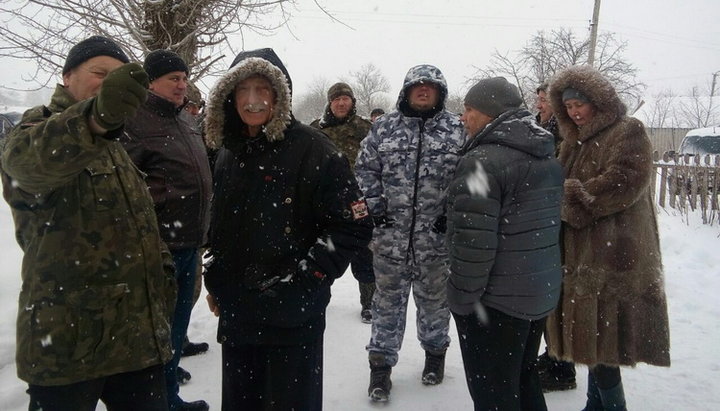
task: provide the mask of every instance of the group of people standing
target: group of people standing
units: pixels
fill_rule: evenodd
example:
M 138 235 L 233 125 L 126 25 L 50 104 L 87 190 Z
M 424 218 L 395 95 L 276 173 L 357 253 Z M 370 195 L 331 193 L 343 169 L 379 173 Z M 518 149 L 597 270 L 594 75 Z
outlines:
M 450 317 L 455 319 L 468 387 L 476 410 L 546 410 L 537 367 L 537 355 L 544 332 L 551 358 L 589 366 L 587 410 L 623 410 L 626 405 L 618 366 L 669 365 L 669 335 L 655 212 L 650 196 L 651 148 L 641 123 L 628 117 L 611 83 L 591 67 L 571 67 L 558 74 L 545 92 L 549 93 L 556 134 L 544 129 L 525 108 L 518 89 L 502 77 L 482 79 L 468 91 L 462 116 L 445 109 L 448 86 L 439 68 L 425 64 L 412 67 L 407 73 L 394 110 L 369 121 L 357 116 L 353 91 L 345 82 L 331 86 L 324 115 L 307 127 L 292 116 L 292 82 L 286 67 L 271 48 L 240 52 L 209 94 L 202 129 L 192 121 L 187 93 L 189 68 L 178 55 L 164 49 L 149 53 L 143 66 L 131 62 L 114 41 L 95 36 L 78 43 L 68 54 L 62 78 L 49 105 L 32 108 L 2 143 L 0 161 L 4 197 L 14 213 L 17 241 L 25 253 L 18 313 L 17 375 L 29 384 L 30 410 L 92 410 L 100 399 L 112 410 L 208 410 L 207 402 L 180 399 L 177 368 L 192 306 L 201 247 L 206 247 L 204 277 L 209 309 L 218 317 L 218 341 L 222 346 L 222 410 L 321 410 L 325 316 L 332 284 L 350 266 L 359 284 L 362 321 L 372 323 L 368 350 L 371 401 L 389 401 L 392 368 L 398 363 L 411 291 L 417 308 L 417 332 L 426 357 L 420 380 L 425 386 L 443 383 Z

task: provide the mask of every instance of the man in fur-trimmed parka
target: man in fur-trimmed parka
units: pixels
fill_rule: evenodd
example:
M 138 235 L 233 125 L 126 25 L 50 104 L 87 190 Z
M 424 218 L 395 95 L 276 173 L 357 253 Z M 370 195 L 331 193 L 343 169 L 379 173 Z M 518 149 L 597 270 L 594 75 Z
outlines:
M 440 70 L 430 65 L 418 65 L 409 70 L 398 98 L 397 110 L 378 118 L 361 144 L 361 150 L 356 163 L 355 171 L 376 225 L 373 237 L 374 267 L 376 278 L 376 291 L 373 303 L 371 340 L 367 346 L 371 370 L 370 397 L 376 401 L 387 401 L 389 397 L 391 367 L 396 365 L 404 334 L 407 305 L 411 287 L 417 307 L 418 338 L 427 355 L 421 381 L 428 385 L 440 384 L 443 378 L 445 353 L 450 341 L 448 333 L 450 313 L 447 305 L 446 290 L 448 254 L 445 244 L 445 191 L 456 167 L 464 140 L 464 133 L 458 116 L 446 110 L 447 84 Z
M 212 259 L 204 276 L 211 309 L 219 316 L 218 340 L 222 345 L 223 371 L 222 410 L 322 410 L 322 368 L 325 310 L 330 298 L 330 286 L 346 269 L 352 256 L 368 244 L 371 236 L 372 222 L 347 160 L 322 132 L 296 122 L 291 111 L 291 82 L 285 67 L 271 48 L 240 53 L 209 95 L 205 125 L 207 144 L 219 148 L 214 169 L 214 197 L 212 205 L 209 246 Z
M 652 181 L 652 147 L 641 122 L 626 115 L 626 109 L 611 84 L 596 70 L 587 66 L 575 66 L 561 72 L 552 80 L 550 97 L 563 139 L 560 148 L 559 159 L 566 173 L 562 211 L 565 272 L 561 302 L 554 314 L 548 318 L 547 333 L 550 355 L 560 359 L 588 365 L 591 371 L 588 392 L 588 409 L 624 409 L 624 401 L 618 366 L 633 366 L 640 362 L 661 366 L 669 366 L 669 328 L 656 217 L 650 185 Z M 605 388 L 597 378 L 607 374 L 592 372 L 598 365 L 603 369 L 613 369 L 617 386 Z M 606 402 L 608 397 L 613 397 L 614 408 Z
M 323 131 L 348 159 L 353 166 L 360 147 L 360 143 L 367 135 L 371 125 L 369 121 L 356 114 L 356 100 L 352 89 L 347 83 L 339 82 L 330 87 L 327 94 L 328 101 L 323 117 L 314 121 L 310 125 Z M 372 317 L 371 312 L 371 304 L 375 288 L 373 266 L 373 259 L 372 252 L 367 248 L 359 252 L 351 261 L 351 270 L 359 285 L 361 308 L 361 322 L 370 323 Z

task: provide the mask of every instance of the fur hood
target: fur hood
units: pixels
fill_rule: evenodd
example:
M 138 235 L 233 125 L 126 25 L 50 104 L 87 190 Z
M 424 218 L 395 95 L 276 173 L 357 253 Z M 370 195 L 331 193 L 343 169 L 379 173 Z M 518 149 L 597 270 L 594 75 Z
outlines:
M 551 102 L 562 137 L 570 143 L 583 142 L 596 135 L 602 130 L 615 123 L 625 115 L 627 110 L 610 82 L 598 71 L 592 67 L 583 65 L 570 67 L 556 74 L 551 83 L 549 93 Z M 593 120 L 587 125 L 579 128 L 569 116 L 562 100 L 562 92 L 568 88 L 574 88 L 587 97 L 596 110 Z
M 276 99 L 271 119 L 263 128 L 264 137 L 270 142 L 278 141 L 284 139 L 284 132 L 292 121 L 291 102 L 292 94 L 291 81 L 286 69 L 272 49 L 266 48 L 257 50 L 242 52 L 236 57 L 229 70 L 217 83 L 210 93 L 208 98 L 205 121 L 205 139 L 208 146 L 215 149 L 224 145 L 223 141 L 225 137 L 235 137 L 238 133 L 238 128 L 244 125 L 234 106 L 234 91 L 237 84 L 243 80 L 253 75 L 260 75 L 267 78 L 271 83 L 276 95 Z

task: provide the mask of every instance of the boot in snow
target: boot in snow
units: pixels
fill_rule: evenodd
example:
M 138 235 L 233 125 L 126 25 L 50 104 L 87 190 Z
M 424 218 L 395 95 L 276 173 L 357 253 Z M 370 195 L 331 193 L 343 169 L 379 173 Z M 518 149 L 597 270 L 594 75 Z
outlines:
M 368 283 L 358 282 L 359 286 L 361 307 L 361 321 L 364 323 L 371 323 L 372 318 L 371 305 L 375 289 L 375 283 L 373 282 Z
M 369 358 L 371 372 L 370 379 L 370 384 L 368 390 L 368 394 L 371 400 L 375 402 L 385 402 L 389 401 L 389 397 L 392 384 L 390 376 L 392 368 L 386 364 L 384 355 L 377 353 L 370 353 Z
M 439 353 L 432 353 L 426 350 L 424 371 L 422 373 L 422 383 L 426 385 L 436 385 L 442 383 L 444 376 L 445 352 Z

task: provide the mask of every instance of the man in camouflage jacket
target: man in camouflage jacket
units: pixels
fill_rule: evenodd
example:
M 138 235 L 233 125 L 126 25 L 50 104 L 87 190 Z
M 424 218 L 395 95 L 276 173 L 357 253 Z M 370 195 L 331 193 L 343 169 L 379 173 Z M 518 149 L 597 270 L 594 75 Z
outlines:
M 360 147 L 360 143 L 367 135 L 371 125 L 369 121 L 356 114 L 356 100 L 352 89 L 348 84 L 339 82 L 330 87 L 327 94 L 328 102 L 322 117 L 311 123 L 312 127 L 318 128 L 328 135 L 333 142 L 349 160 L 353 166 Z M 351 270 L 359 285 L 361 308 L 361 320 L 366 323 L 370 323 L 372 316 L 370 308 L 375 288 L 375 281 L 373 269 L 373 256 L 369 248 L 364 248 L 351 259 Z
M 24 254 L 18 312 L 16 357 L 18 376 L 29 383 L 30 409 L 57 410 L 93 409 L 99 398 L 114 409 L 161 410 L 167 408 L 162 364 L 171 358 L 169 316 L 174 305 L 175 294 L 172 259 L 160 238 L 152 201 L 142 177 L 117 139 L 121 133 L 125 119 L 131 116 L 146 97 L 147 75 L 138 64 L 130 63 L 120 48 L 109 39 L 95 36 L 78 43 L 69 52 L 63 72 L 63 85 L 58 85 L 49 105 L 27 110 L 18 126 L 7 137 L 2 148 L 0 162 L 4 197 L 11 207 L 16 227 L 16 238 Z
M 355 169 L 358 180 L 375 222 L 373 237 L 374 267 L 377 287 L 372 308 L 372 335 L 367 347 L 371 368 L 370 397 L 377 401 L 387 401 L 390 387 L 390 370 L 397 362 L 404 334 L 407 304 L 411 286 L 417 307 L 418 337 L 427 356 L 422 378 L 423 384 L 439 384 L 443 380 L 445 351 L 450 341 L 448 331 L 450 314 L 447 303 L 445 283 L 448 275 L 448 253 L 445 243 L 445 191 L 456 167 L 464 140 L 464 133 L 458 116 L 444 109 L 447 92 L 446 82 L 440 70 L 431 65 L 421 65 L 409 69 L 397 102 L 397 110 L 378 118 L 362 144 Z

